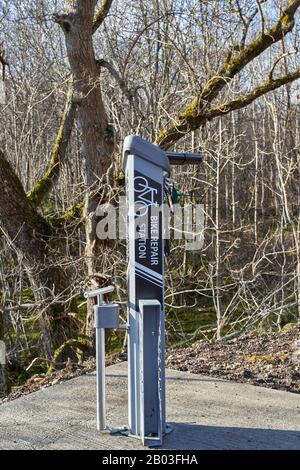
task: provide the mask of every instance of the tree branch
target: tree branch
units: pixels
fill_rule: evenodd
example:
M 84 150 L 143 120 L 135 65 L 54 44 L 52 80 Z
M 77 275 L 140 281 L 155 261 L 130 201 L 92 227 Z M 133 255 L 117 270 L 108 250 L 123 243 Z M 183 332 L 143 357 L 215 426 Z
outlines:
M 104 0 L 101 6 L 96 14 L 95 14 L 93 22 L 93 32 L 94 34 L 101 25 L 107 16 L 111 7 L 113 0 Z
M 3 52 L 0 47 L 0 63 L 2 67 L 2 77 L 1 75 L 0 79 L 4 81 L 5 77 L 5 68 L 8 64 L 5 58 L 4 52 Z
M 29 201 L 36 206 L 39 205 L 50 191 L 57 180 L 59 175 L 60 166 L 63 162 L 65 158 L 68 144 L 71 134 L 76 113 L 76 104 L 72 101 L 73 91 L 72 83 L 68 91 L 65 106 L 57 136 L 53 147 L 51 153 L 49 166 L 43 175 L 35 184 L 32 190 L 27 195 Z
M 211 109 L 201 116 L 203 123 L 205 123 L 210 120 L 216 117 L 232 112 L 232 111 L 246 107 L 258 98 L 282 86 L 295 80 L 300 78 L 300 69 L 293 72 L 277 78 L 276 79 L 272 79 L 267 82 L 252 89 L 250 93 L 241 96 L 231 101 L 217 106 Z M 200 127 L 202 122 L 199 122 Z
M 119 74 L 112 64 L 107 61 L 103 59 L 99 59 L 98 61 L 97 59 L 97 64 L 99 67 L 106 68 L 117 82 L 121 90 L 135 110 L 141 117 L 143 120 L 145 117 L 139 108 L 136 104 L 134 98 L 135 98 L 135 94 L 132 90 L 128 88 L 126 82 Z
M 182 114 L 177 117 L 172 125 L 158 134 L 156 141 L 162 148 L 168 148 L 182 137 L 189 132 L 198 128 L 202 117 L 216 97 L 220 94 L 221 90 L 247 65 L 260 55 L 271 46 L 287 35 L 294 28 L 294 16 L 300 5 L 300 0 L 291 0 L 283 11 L 281 16 L 277 23 L 265 33 L 261 33 L 259 37 L 243 48 L 240 51 L 236 56 L 229 55 L 220 71 L 207 82 L 203 89 L 197 94 L 186 108 Z
M 258 8 L 256 8 L 252 14 L 247 18 L 244 17 L 241 6 L 238 0 L 236 0 L 237 8 L 237 12 L 243 24 L 244 28 L 241 41 L 241 46 L 244 47 L 245 45 L 249 29 L 249 28 L 251 24 L 258 12 Z
M 125 81 L 119 74 L 112 64 L 107 61 L 103 59 L 100 59 L 96 61 L 99 68 L 106 68 L 110 73 L 116 81 L 124 94 L 128 99 L 130 103 L 132 103 L 134 96 L 132 92 L 127 86 Z

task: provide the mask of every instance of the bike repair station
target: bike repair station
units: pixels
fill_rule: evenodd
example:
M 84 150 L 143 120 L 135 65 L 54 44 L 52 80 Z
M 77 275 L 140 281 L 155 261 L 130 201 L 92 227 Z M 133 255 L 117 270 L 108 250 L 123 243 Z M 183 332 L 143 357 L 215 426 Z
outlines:
M 165 199 L 166 182 L 171 174 L 171 165 L 197 164 L 202 161 L 202 155 L 193 153 L 169 153 L 135 135 L 131 135 L 125 138 L 123 153 L 123 168 L 126 180 L 127 220 L 127 245 L 128 267 L 127 273 L 128 291 L 127 324 L 119 325 L 119 304 L 104 303 L 104 295 L 113 291 L 115 287 L 109 286 L 93 291 L 85 292 L 85 297 L 95 297 L 97 301 L 95 308 L 97 382 L 97 429 L 103 431 L 109 428 L 106 423 L 105 370 L 105 328 L 127 329 L 128 337 L 128 423 L 110 431 L 135 437 L 139 437 L 146 446 L 162 446 L 163 436 L 172 429 L 166 422 L 165 376 L 165 330 L 164 307 L 164 224 L 163 204 Z

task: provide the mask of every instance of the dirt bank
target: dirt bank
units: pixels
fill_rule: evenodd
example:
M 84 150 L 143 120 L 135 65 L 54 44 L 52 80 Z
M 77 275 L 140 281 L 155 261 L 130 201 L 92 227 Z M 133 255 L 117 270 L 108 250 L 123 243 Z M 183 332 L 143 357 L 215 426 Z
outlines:
M 249 383 L 266 387 L 300 393 L 300 325 L 288 324 L 279 332 L 266 332 L 254 331 L 229 341 L 199 341 L 188 347 L 177 349 L 169 350 L 167 356 L 167 367 L 199 374 L 210 375 L 230 380 Z

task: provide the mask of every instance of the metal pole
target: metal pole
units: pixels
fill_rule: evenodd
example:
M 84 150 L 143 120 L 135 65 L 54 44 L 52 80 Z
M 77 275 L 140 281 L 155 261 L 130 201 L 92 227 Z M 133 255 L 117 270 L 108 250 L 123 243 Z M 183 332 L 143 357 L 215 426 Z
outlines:
M 185 153 L 169 152 L 166 154 L 169 160 L 171 165 L 177 165 L 194 164 L 198 164 L 202 162 L 203 161 L 203 157 L 201 154 L 197 153 Z
M 106 410 L 105 387 L 105 329 L 101 328 L 96 328 L 96 350 L 97 386 L 97 429 L 101 431 L 106 429 Z
M 106 429 L 106 406 L 105 383 L 105 329 L 96 327 L 96 372 L 97 394 L 97 430 L 101 431 Z M 103 303 L 103 295 L 101 294 L 97 296 L 99 306 Z M 98 323 L 96 320 L 96 326 Z
M 101 322 L 101 316 L 99 307 L 104 304 L 103 295 L 114 291 L 114 286 L 108 286 L 106 287 L 84 292 L 85 299 L 97 297 L 97 303 L 94 307 L 96 338 L 96 386 L 97 408 L 97 429 L 101 431 L 106 429 L 106 407 L 105 384 L 105 323 Z M 114 308 L 113 313 L 116 313 Z M 112 327 L 110 325 L 106 327 Z M 115 308 L 116 306 L 112 305 Z

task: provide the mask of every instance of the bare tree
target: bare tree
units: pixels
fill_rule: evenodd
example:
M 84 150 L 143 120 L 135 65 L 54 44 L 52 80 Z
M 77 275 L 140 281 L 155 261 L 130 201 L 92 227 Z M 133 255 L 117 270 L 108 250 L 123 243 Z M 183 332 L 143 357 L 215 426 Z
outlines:
M 169 262 L 170 271 L 166 295 L 170 337 L 186 341 L 202 335 L 232 336 L 272 317 L 279 328 L 284 319 L 299 315 L 299 192 L 299 112 L 293 101 L 292 86 L 300 76 L 298 61 L 299 26 L 297 19 L 300 1 L 266 2 L 231 0 L 196 2 L 189 0 L 138 1 L 114 0 L 99 3 L 93 0 L 4 2 L 0 6 L 0 34 L 6 41 L 5 69 L 8 100 L 0 116 L 1 132 L 0 174 L 4 190 L 0 194 L 0 245 L 6 282 L 1 281 L 1 291 L 11 293 L 2 300 L 6 339 L 13 332 L 10 351 L 29 350 L 32 360 L 37 354 L 26 325 L 34 320 L 42 334 L 43 350 L 48 359 L 65 340 L 84 333 L 93 338 L 92 305 L 87 308 L 79 294 L 87 285 L 103 285 L 113 279 L 124 302 L 126 262 L 123 243 L 102 243 L 96 237 L 97 209 L 99 202 L 118 199 L 124 179 L 120 169 L 121 144 L 125 135 L 134 132 L 158 143 L 162 147 L 201 151 L 206 155 L 202 168 L 184 168 L 173 172 L 187 200 L 205 202 L 206 244 L 201 254 L 183 254 L 183 243 L 174 241 Z M 53 27 L 53 18 L 60 27 Z M 19 354 L 13 351 L 11 360 Z

